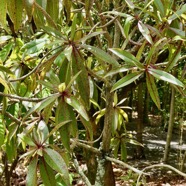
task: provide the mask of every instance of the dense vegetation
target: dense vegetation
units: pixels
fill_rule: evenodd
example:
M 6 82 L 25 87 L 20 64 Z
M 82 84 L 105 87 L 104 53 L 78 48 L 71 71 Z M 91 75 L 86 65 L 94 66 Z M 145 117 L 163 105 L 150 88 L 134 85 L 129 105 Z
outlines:
M 185 118 L 185 92 L 186 52 L 186 6 L 182 0 L 147 0 L 143 1 L 129 0 L 47 0 L 0 0 L 0 31 L 0 116 L 0 141 L 2 169 L 2 182 L 10 185 L 11 176 L 17 164 L 22 160 L 27 161 L 28 168 L 26 182 L 28 186 L 38 185 L 38 177 L 44 185 L 72 185 L 73 176 L 69 172 L 69 167 L 74 166 L 86 185 L 107 186 L 115 185 L 112 162 L 118 163 L 141 175 L 141 172 L 125 163 L 127 159 L 127 151 L 126 144 L 131 143 L 137 146 L 136 158 L 140 158 L 144 155 L 142 143 L 143 124 L 149 124 L 148 114 L 160 115 L 163 123 L 168 128 L 167 145 L 165 149 L 164 161 L 167 162 L 173 124 L 183 125 Z M 127 133 L 126 124 L 132 121 L 132 113 L 138 113 L 136 122 L 137 140 Z M 80 170 L 76 156 L 81 153 L 86 163 L 88 170 L 86 174 Z

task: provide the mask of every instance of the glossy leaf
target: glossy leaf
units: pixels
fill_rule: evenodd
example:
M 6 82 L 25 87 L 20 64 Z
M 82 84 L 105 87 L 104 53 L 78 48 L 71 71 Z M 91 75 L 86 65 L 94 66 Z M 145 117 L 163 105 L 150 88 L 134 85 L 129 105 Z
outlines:
M 49 41 L 49 40 L 45 38 L 40 38 L 42 39 L 33 40 L 35 41 L 30 41 L 30 42 L 25 44 L 21 49 L 23 52 L 24 50 L 26 54 L 33 54 L 39 52 L 44 49 L 44 47 Z
M 9 56 L 13 46 L 13 43 L 9 42 L 11 43 L 9 43 L 3 47 L 1 51 L 0 52 L 0 61 L 1 63 L 5 62 L 6 58 L 7 60 L 8 54 Z
M 37 167 L 38 159 L 36 155 L 30 162 L 29 166 L 28 167 L 28 171 L 26 179 L 26 185 L 29 186 L 37 186 Z
M 45 162 L 43 158 L 39 161 L 39 165 L 41 177 L 44 185 L 47 186 L 55 186 L 56 184 L 55 175 L 51 167 Z
M 146 79 L 148 91 L 149 92 L 151 97 L 153 101 L 156 105 L 158 108 L 159 110 L 160 108 L 160 101 L 158 91 L 154 81 L 154 77 L 147 72 L 146 75 Z
M 66 98 L 65 101 L 75 109 L 85 120 L 89 121 L 89 118 L 87 114 L 86 110 L 82 104 L 74 97 L 71 96 L 70 98 Z
M 143 73 L 144 72 L 133 72 L 135 73 L 131 73 L 125 76 L 118 81 L 114 84 L 111 90 L 112 93 L 113 91 L 123 87 L 133 82 L 139 78 Z
M 22 23 L 23 6 L 23 1 L 21 0 L 8 0 L 7 3 L 7 4 L 9 15 L 14 25 L 15 32 L 17 33 Z
M 112 65 L 114 66 L 112 67 L 117 67 L 119 64 L 114 58 L 107 53 L 101 49 L 93 46 L 83 44 L 82 46 L 81 44 L 81 47 L 89 51 L 93 54 L 100 60 L 108 63 Z
M 150 68 L 149 67 L 148 71 L 150 74 L 159 79 L 173 84 L 181 87 L 185 87 L 185 85 L 180 81 L 172 75 L 164 71 L 156 69 Z
M 145 69 L 144 68 L 143 64 L 142 64 L 137 60 L 135 56 L 134 56 L 130 53 L 124 50 L 117 48 L 113 48 L 108 50 L 110 50 L 110 51 L 114 53 L 114 54 L 122 59 L 126 62 L 132 64 L 132 65 L 137 67 L 141 69 Z
M 50 167 L 61 174 L 62 174 L 62 176 L 64 180 L 67 185 L 70 185 L 69 175 L 67 166 L 65 162 L 59 153 L 51 149 L 47 148 L 45 148 L 43 153 L 44 159 Z
M 144 24 L 140 21 L 139 20 L 138 25 L 139 30 L 141 33 L 150 44 L 154 44 L 153 43 L 152 39 L 150 35 L 150 31 L 148 29 L 145 24 Z
M 106 78 L 106 77 L 116 75 L 114 74 L 125 72 L 130 70 L 131 69 L 124 66 L 123 68 L 121 65 L 121 67 L 111 70 L 103 77 Z

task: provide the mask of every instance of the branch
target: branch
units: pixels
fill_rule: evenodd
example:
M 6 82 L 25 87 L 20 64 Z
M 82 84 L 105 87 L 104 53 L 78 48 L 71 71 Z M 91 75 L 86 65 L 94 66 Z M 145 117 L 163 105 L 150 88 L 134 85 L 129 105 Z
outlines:
M 81 170 L 76 157 L 77 156 L 73 155 L 74 164 L 75 168 L 79 174 L 80 175 L 87 186 L 92 186 L 90 182 L 87 177 L 82 170 Z
M 8 94 L 7 94 L 0 92 L 0 96 L 6 97 L 14 99 L 21 101 L 35 102 L 39 102 L 47 98 L 35 98 L 21 97 L 16 95 Z
M 100 149 L 99 151 L 98 149 L 86 144 L 79 142 L 77 141 L 79 140 L 74 139 L 70 139 L 70 141 L 72 144 L 72 146 L 78 146 L 86 149 L 92 152 L 93 153 L 98 154 L 96 155 L 101 155 Z
M 21 121 L 8 112 L 5 111 L 4 113 L 0 108 L 0 113 L 3 113 L 12 120 L 16 123 L 19 124 L 21 123 Z
M 123 162 L 124 161 L 117 160 L 117 159 L 106 156 L 105 159 L 109 161 L 113 162 L 122 166 L 123 167 L 125 167 L 133 171 L 138 174 L 142 175 L 143 174 L 148 175 L 150 174 L 144 173 L 144 172 L 139 170 L 134 167 L 130 166 L 130 165 Z
M 29 76 L 31 75 L 38 70 L 41 66 L 44 59 L 52 52 L 56 50 L 62 46 L 59 46 L 47 52 L 45 56 L 43 56 L 43 57 L 36 67 L 28 73 L 21 77 L 16 79 L 10 79 L 9 82 L 13 82 L 20 81 L 25 79 Z
M 145 170 L 157 167 L 163 167 L 168 168 L 174 171 L 180 175 L 184 177 L 186 177 L 186 174 L 171 166 L 166 164 L 154 164 L 156 165 L 151 165 L 147 167 L 146 167 L 143 169 L 141 174 L 139 174 L 137 181 L 137 186 L 139 185 L 139 182 L 142 175 Z

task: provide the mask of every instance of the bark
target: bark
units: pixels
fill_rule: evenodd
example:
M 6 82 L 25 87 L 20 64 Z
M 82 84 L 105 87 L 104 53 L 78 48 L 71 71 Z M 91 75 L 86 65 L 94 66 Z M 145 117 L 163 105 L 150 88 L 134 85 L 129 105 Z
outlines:
M 173 126 L 174 122 L 174 118 L 175 110 L 174 112 L 175 102 L 175 90 L 172 86 L 171 100 L 170 111 L 170 115 L 168 129 L 167 137 L 166 141 L 165 150 L 164 154 L 163 161 L 166 163 L 168 159 L 169 149 L 170 151 L 170 145 L 172 137 Z
M 113 105 L 113 93 L 110 93 L 112 85 L 113 84 L 108 83 L 105 90 L 106 92 L 106 110 L 104 120 L 104 124 L 103 133 L 101 151 L 102 149 L 102 155 L 98 157 L 98 166 L 96 180 L 95 186 L 115 186 L 115 180 L 112 165 L 110 161 L 106 160 L 105 156 L 109 154 L 110 152 L 111 133 L 112 127 L 112 123 Z
M 143 84 L 139 84 L 138 89 L 138 94 L 137 109 L 138 114 L 137 125 L 137 141 L 141 143 L 142 145 L 143 143 L 142 135 L 143 131 Z M 144 150 L 142 146 L 137 146 L 137 152 L 136 156 L 137 156 L 136 158 L 140 159 L 144 157 Z

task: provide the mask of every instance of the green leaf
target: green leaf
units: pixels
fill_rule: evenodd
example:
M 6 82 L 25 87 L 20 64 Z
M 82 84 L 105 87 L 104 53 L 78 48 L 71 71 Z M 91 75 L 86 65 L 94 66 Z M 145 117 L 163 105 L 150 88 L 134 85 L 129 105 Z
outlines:
M 117 67 L 119 64 L 114 58 L 104 51 L 99 48 L 93 46 L 82 44 L 84 45 L 80 45 L 81 47 L 89 51 L 93 54 L 100 60 L 108 63 L 114 66 L 115 67 Z
M 30 42 L 25 44 L 21 49 L 23 51 L 25 51 L 25 54 L 32 54 L 37 53 L 44 49 L 44 46 L 50 41 L 46 38 L 40 38 L 42 39 L 33 40 L 35 41 L 30 41 Z
M 10 43 L 9 43 L 3 47 L 3 48 L 0 52 L 0 61 L 1 63 L 5 62 L 5 61 L 10 54 L 11 50 L 12 50 L 13 44 L 11 41 Z
M 123 138 L 121 141 L 121 159 L 124 161 L 126 161 L 127 157 L 127 153 L 126 144 Z
M 71 29 L 71 33 L 70 38 L 72 40 L 74 40 L 74 38 L 76 30 L 77 18 L 77 14 L 75 14 L 73 18 Z
M 7 30 L 8 30 L 7 25 L 6 17 L 7 9 L 7 0 L 0 0 L 0 13 L 1 11 L 0 18 L 0 22 L 3 27 Z
M 185 85 L 180 81 L 172 75 L 164 71 L 156 69 L 150 68 L 149 67 L 148 72 L 154 76 L 155 77 L 159 79 L 173 84 L 181 87 L 185 87 Z
M 69 122 L 68 125 L 62 126 L 60 128 L 59 133 L 60 131 L 61 140 L 65 148 L 69 151 L 70 151 L 70 132 L 74 132 L 70 130 L 70 125 L 77 127 L 77 123 L 75 117 L 74 112 L 71 106 L 68 105 L 64 100 L 64 98 L 59 98 L 58 101 L 58 105 L 56 111 L 56 118 L 55 116 L 56 125 L 63 123 L 67 121 L 72 120 L 70 124 Z
M 146 73 L 146 80 L 148 91 L 149 92 L 152 99 L 158 108 L 159 110 L 160 108 L 160 101 L 158 91 L 154 81 L 154 77 L 147 72 Z
M 71 11 L 72 1 L 70 0 L 63 0 L 63 4 L 66 12 L 66 17 L 68 23 L 70 21 Z
M 113 117 L 112 121 L 113 119 L 112 124 L 112 133 L 114 134 L 116 131 L 118 127 L 118 125 L 119 113 L 117 109 L 115 108 L 113 111 Z
M 89 121 L 89 118 L 86 111 L 84 107 L 76 98 L 71 96 L 70 98 L 65 98 L 65 101 L 75 109 L 85 120 Z
M 64 160 L 59 153 L 53 150 L 54 149 L 45 148 L 43 153 L 44 159 L 50 167 L 61 174 L 62 174 L 62 176 L 64 180 L 67 185 L 70 185 L 69 174 L 67 166 Z
M 28 167 L 28 171 L 26 179 L 26 185 L 29 186 L 37 186 L 37 168 L 38 158 L 36 155 L 31 161 Z
M 57 93 L 57 94 L 52 95 L 42 101 L 38 103 L 30 109 L 24 117 L 23 120 L 24 120 L 31 114 L 36 111 L 40 112 L 38 111 L 40 111 L 53 102 L 61 95 Z
M 84 62 L 85 61 L 79 50 L 75 47 L 73 49 L 72 56 L 72 60 L 71 65 L 73 76 L 76 76 L 81 70 L 81 72 L 76 79 L 76 83 L 79 91 L 79 95 L 80 95 L 85 107 L 88 109 L 90 108 L 90 89 L 89 84 L 88 73 L 85 67 Z
M 43 158 L 39 161 L 39 165 L 41 177 L 43 181 L 43 184 L 46 186 L 55 186 L 56 184 L 55 175 L 51 167 L 45 162 Z
M 72 121 L 70 120 L 66 121 L 65 121 L 58 124 L 53 128 L 45 140 L 47 139 L 60 129 L 60 128 L 70 122 Z
M 59 0 L 54 0 L 50 1 L 52 0 L 47 0 L 47 4 L 46 9 L 47 12 L 53 20 L 53 21 L 57 23 L 59 14 L 59 9 L 60 11 L 59 6 Z M 53 26 L 52 24 L 51 26 Z
M 138 25 L 139 30 L 141 33 L 150 44 L 154 44 L 153 43 L 152 39 L 150 35 L 150 31 L 148 30 L 147 26 L 140 21 L 139 20 Z
M 137 60 L 135 56 L 134 56 L 130 53 L 124 50 L 117 48 L 113 48 L 108 50 L 110 50 L 110 51 L 114 53 L 114 54 L 122 59 L 126 62 L 130 64 L 132 63 L 133 66 L 136 66 L 141 69 L 144 69 L 143 63 L 142 65 L 139 61 L 140 60 Z
M 5 127 L 3 123 L 1 117 L 0 120 L 0 150 L 1 148 L 1 147 L 4 143 L 5 131 Z
M 130 70 L 131 69 L 124 66 L 123 68 L 121 65 L 121 67 L 111 70 L 103 77 L 106 78 L 106 77 L 114 75 L 118 73 L 125 72 Z
M 103 34 L 106 32 L 104 31 L 97 31 L 99 32 L 94 32 L 84 36 L 84 37 L 79 40 L 79 43 L 80 41 L 83 45 L 86 41 L 87 40 L 98 35 Z
M 12 22 L 13 22 L 15 31 L 17 33 L 22 23 L 22 19 L 23 7 L 23 1 L 21 0 L 8 0 L 7 2 L 8 12 Z
M 32 17 L 34 9 L 34 1 L 36 0 L 23 0 L 24 2 L 24 7 L 27 13 L 27 15 L 30 22 L 32 19 Z
M 174 20 L 178 18 L 184 13 L 186 12 L 186 4 L 185 4 L 181 7 L 182 8 L 178 10 L 172 15 L 168 18 L 169 23 L 170 23 Z
M 126 39 L 129 39 L 129 31 L 132 23 L 133 17 L 127 17 L 125 21 L 124 28 L 124 32 Z
M 144 72 L 133 72 L 135 73 L 131 73 L 125 76 L 115 83 L 112 88 L 111 91 L 112 92 L 117 89 L 121 88 L 133 82 L 139 78 L 143 73 Z
M 166 11 L 165 13 L 164 6 L 161 0 L 154 0 L 154 3 L 158 11 L 160 12 L 162 18 L 163 16 L 164 18 Z

